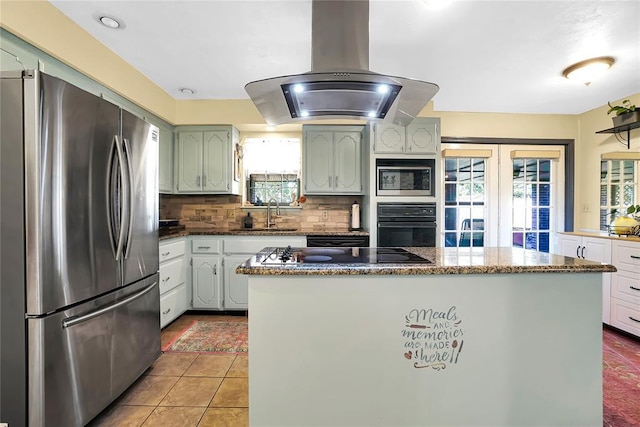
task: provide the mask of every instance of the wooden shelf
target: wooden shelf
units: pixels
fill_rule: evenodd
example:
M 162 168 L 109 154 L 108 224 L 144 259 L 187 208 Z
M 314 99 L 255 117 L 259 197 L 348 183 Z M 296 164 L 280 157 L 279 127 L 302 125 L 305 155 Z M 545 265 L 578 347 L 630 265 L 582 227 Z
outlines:
M 596 132 L 596 134 L 615 134 L 616 137 L 621 143 L 626 144 L 628 150 L 630 147 L 630 131 L 633 129 L 640 128 L 640 121 L 636 122 L 614 127 L 607 129 L 601 130 Z M 623 133 L 626 132 L 626 141 L 623 134 Z M 620 138 L 617 136 L 620 135 Z M 622 138 L 622 141 L 619 139 Z

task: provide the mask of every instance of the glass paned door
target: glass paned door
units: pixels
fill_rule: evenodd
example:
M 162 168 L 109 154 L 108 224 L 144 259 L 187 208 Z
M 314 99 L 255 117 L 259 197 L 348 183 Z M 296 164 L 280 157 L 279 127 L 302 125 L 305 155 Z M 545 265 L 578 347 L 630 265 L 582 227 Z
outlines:
M 563 177 L 564 151 L 563 147 L 553 147 L 552 151 L 556 157 L 549 154 L 551 147 L 527 146 L 524 155 L 513 153 L 522 153 L 523 147 L 509 146 L 500 147 L 500 195 L 500 245 L 535 250 L 541 252 L 552 252 L 554 234 L 564 222 L 564 210 Z
M 486 159 L 482 158 L 447 158 L 443 161 L 445 165 L 444 184 L 444 247 L 481 247 L 485 245 L 485 226 L 487 197 L 486 192 Z
M 543 252 L 549 252 L 550 246 L 551 219 L 552 215 L 551 198 L 551 159 L 542 159 L 518 158 L 512 160 L 513 175 L 512 188 L 512 246 L 537 250 Z

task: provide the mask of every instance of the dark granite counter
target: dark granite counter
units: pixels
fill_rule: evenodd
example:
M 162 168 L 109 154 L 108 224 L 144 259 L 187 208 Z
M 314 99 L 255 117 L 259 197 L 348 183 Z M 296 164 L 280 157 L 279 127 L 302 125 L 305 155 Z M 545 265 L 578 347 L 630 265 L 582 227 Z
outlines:
M 368 236 L 370 232 L 364 231 L 332 230 L 318 230 L 280 229 L 276 228 L 266 229 L 262 228 L 248 229 L 240 229 L 222 230 L 206 228 L 175 228 L 169 227 L 169 230 L 160 229 L 159 234 L 159 240 L 195 235 L 200 236 L 293 236 Z
M 592 273 L 615 272 L 614 266 L 581 259 L 514 248 L 502 247 L 498 248 L 404 248 L 409 251 L 432 261 L 432 264 L 395 264 L 391 263 L 377 264 L 313 264 L 265 265 L 260 262 L 275 248 L 268 248 L 252 257 L 236 269 L 236 273 L 251 275 L 425 275 L 535 273 Z

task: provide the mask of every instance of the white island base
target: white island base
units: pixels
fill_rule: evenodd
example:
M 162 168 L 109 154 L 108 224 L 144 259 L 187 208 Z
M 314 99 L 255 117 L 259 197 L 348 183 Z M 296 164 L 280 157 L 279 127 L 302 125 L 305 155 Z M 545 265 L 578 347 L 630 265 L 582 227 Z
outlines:
M 548 426 L 602 426 L 602 390 L 601 273 L 525 273 L 517 274 L 407 275 L 249 275 L 249 386 L 250 426 Z

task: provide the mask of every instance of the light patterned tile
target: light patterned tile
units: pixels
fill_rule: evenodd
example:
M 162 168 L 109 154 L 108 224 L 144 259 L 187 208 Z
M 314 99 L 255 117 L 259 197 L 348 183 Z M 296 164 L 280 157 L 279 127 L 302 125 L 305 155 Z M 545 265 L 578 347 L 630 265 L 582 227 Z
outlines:
M 222 382 L 222 378 L 194 377 L 181 377 L 178 381 L 161 402 L 159 406 L 198 406 L 207 407 L 210 403 L 214 395 Z
M 238 355 L 234 361 L 232 365 L 227 374 L 227 377 L 248 377 L 248 356 L 244 355 Z
M 248 378 L 225 378 L 214 397 L 210 405 L 212 407 L 234 407 L 238 408 L 243 407 L 248 407 Z
M 154 406 L 134 406 L 124 405 L 122 406 L 112 406 L 103 412 L 88 425 L 91 427 L 140 427 L 154 409 Z
M 161 426 L 174 427 L 196 427 L 201 419 L 206 408 L 202 407 L 157 407 L 151 414 L 144 423 L 142 427 L 157 427 Z
M 150 405 L 155 406 L 159 404 L 173 386 L 178 381 L 179 377 L 155 376 L 146 375 L 141 378 L 131 387 L 126 391 L 122 398 L 118 401 L 118 405 Z
M 195 360 L 184 374 L 186 376 L 218 377 L 223 377 L 226 375 L 234 360 L 235 355 L 210 355 L 200 354 Z
M 190 353 L 163 353 L 154 363 L 148 372 L 148 375 L 171 376 L 182 376 L 185 372 L 192 364 L 196 359 L 198 355 Z
M 208 408 L 206 411 L 202 419 L 198 425 L 198 427 L 249 427 L 249 417 L 248 408 Z

